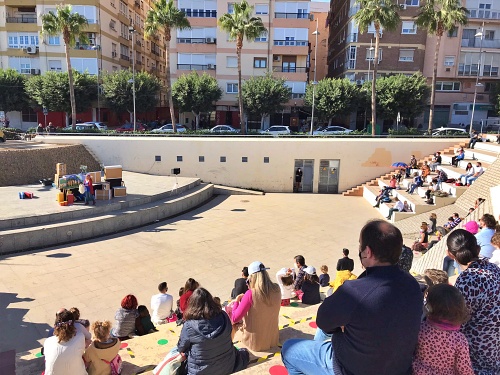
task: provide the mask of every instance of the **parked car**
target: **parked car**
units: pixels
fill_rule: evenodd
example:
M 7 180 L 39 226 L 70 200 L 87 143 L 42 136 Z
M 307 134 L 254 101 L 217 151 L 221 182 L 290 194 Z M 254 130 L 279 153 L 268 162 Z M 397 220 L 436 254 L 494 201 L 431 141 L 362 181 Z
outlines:
M 89 121 L 81 124 L 77 124 L 77 126 L 80 125 L 93 124 L 100 130 L 107 130 L 107 125 L 103 122 L 99 122 Z
M 114 130 L 119 133 L 128 132 L 132 132 L 134 131 L 134 127 L 133 124 L 129 123 L 127 123 L 118 128 Z M 136 131 L 144 131 L 147 129 L 140 123 L 136 123 Z
M 218 125 L 210 129 L 210 132 L 213 133 L 239 133 L 240 131 L 228 125 Z
M 173 124 L 171 123 L 167 124 L 166 124 L 157 129 L 152 130 L 152 133 L 173 133 Z M 179 133 L 186 132 L 186 128 L 182 125 L 181 124 L 177 124 L 176 126 L 177 128 L 177 132 Z
M 6 140 L 5 134 L 4 134 L 3 130 L 0 129 L 0 142 L 5 142 Z
M 468 136 L 469 133 L 466 130 L 458 128 L 450 128 L 440 127 L 442 128 L 434 129 L 432 133 L 433 138 L 435 136 L 449 136 L 447 137 L 454 136 Z
M 278 135 L 291 134 L 291 132 L 289 126 L 275 125 L 273 126 L 272 126 L 266 130 L 262 130 L 258 132 L 261 134 Z
M 74 130 L 72 126 L 68 126 L 64 128 L 62 129 L 66 131 L 84 132 L 89 131 L 94 132 L 99 130 L 99 129 L 95 124 L 91 123 L 79 123 L 75 125 L 75 129 Z
M 348 134 L 352 132 L 352 130 L 344 127 L 338 126 L 326 126 L 328 127 L 321 129 L 323 130 L 318 130 L 313 132 L 313 135 L 333 135 L 344 134 Z

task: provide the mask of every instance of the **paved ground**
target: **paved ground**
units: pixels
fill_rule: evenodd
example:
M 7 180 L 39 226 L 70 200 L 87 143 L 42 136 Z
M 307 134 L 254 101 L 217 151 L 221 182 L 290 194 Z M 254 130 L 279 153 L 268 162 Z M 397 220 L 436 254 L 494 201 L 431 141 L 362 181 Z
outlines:
M 309 265 L 320 266 L 325 263 L 333 270 L 343 247 L 349 247 L 356 259 L 359 231 L 366 220 L 376 213 L 364 199 L 335 195 L 269 194 L 264 196 L 220 196 L 201 208 L 177 218 L 118 235 L 80 243 L 67 247 L 61 247 L 30 253 L 0 257 L 0 310 L 3 316 L 0 320 L 0 352 L 10 349 L 21 351 L 37 348 L 53 320 L 55 311 L 61 307 L 79 306 L 83 318 L 112 320 L 122 298 L 129 293 L 136 294 L 140 304 L 149 305 L 150 296 L 155 293 L 159 282 L 166 280 L 174 296 L 187 278 L 194 277 L 215 295 L 225 298 L 229 295 L 234 279 L 238 276 L 242 267 L 257 259 L 263 261 L 274 274 L 279 267 L 292 266 L 294 255 L 303 254 Z

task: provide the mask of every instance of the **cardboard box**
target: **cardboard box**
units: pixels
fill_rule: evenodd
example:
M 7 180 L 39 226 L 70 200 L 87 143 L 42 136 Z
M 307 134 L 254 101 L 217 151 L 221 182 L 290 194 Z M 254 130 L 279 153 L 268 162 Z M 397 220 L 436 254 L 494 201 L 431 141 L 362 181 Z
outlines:
M 91 176 L 93 183 L 97 183 L 101 182 L 101 172 L 99 171 L 97 172 L 90 172 L 86 173 L 89 174 Z
M 122 197 L 126 196 L 126 187 L 116 187 L 113 189 L 114 195 L 114 197 Z
M 55 174 L 54 178 L 54 182 L 57 188 L 58 186 L 59 188 L 59 180 L 61 176 L 62 175 L 56 174 Z
M 66 164 L 62 163 L 57 163 L 56 166 L 56 173 L 60 175 L 66 175 L 67 173 L 67 169 Z
M 101 184 L 102 188 L 100 189 L 110 191 L 111 189 L 110 183 L 106 182 L 101 182 Z
M 104 169 L 105 175 L 105 179 L 111 179 L 118 178 L 122 178 L 122 167 L 121 165 L 118 165 L 114 166 L 105 166 Z
M 111 195 L 111 190 L 96 190 L 95 192 L 95 196 L 96 200 L 109 200 L 112 198 Z

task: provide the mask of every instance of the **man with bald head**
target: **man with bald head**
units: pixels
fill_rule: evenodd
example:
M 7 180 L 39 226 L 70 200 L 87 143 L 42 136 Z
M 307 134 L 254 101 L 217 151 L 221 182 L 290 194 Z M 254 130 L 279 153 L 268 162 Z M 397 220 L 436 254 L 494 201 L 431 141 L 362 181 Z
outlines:
M 380 220 L 367 222 L 361 231 L 359 241 L 359 255 L 360 261 L 365 270 L 357 280 L 347 281 L 319 307 L 316 320 L 318 331 L 314 340 L 293 339 L 285 342 L 282 351 L 282 359 L 290 375 L 396 375 L 411 374 L 412 356 L 417 343 L 423 301 L 419 286 L 413 277 L 399 268 L 397 264 L 402 251 L 403 241 L 401 233 L 393 224 Z

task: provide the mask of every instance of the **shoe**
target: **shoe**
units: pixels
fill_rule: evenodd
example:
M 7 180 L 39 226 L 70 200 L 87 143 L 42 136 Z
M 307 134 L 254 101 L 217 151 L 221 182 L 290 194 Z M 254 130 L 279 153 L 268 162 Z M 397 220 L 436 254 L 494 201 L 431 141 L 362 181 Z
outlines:
M 390 217 L 386 217 L 387 220 L 390 220 L 392 218 Z

